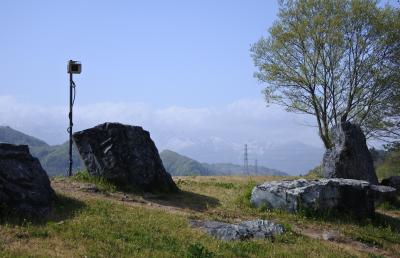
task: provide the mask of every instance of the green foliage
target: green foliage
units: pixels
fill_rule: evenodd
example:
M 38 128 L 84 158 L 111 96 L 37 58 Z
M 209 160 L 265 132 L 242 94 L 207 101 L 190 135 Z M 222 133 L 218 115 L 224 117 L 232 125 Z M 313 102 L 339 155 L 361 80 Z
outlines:
M 114 184 L 101 177 L 97 177 L 89 175 L 89 174 L 85 169 L 84 171 L 80 171 L 75 174 L 72 178 L 72 180 L 75 180 L 81 182 L 94 184 L 100 191 L 107 192 L 114 192 L 117 190 L 117 186 Z
M 388 6 L 380 8 L 376 1 L 370 0 L 322 0 L 282 0 L 277 20 L 269 30 L 269 37 L 260 39 L 250 50 L 257 70 L 256 76 L 260 81 L 268 83 L 264 93 L 267 102 L 281 105 L 291 112 L 303 113 L 315 116 L 319 134 L 326 148 L 333 147 L 329 128 L 343 120 L 359 123 L 368 135 L 378 136 L 377 132 L 387 132 L 386 136 L 393 135 L 388 129 L 399 130 L 398 118 L 385 112 L 392 109 L 397 95 L 393 96 L 398 83 L 399 62 L 393 53 L 399 53 L 400 18 L 399 10 Z
M 400 176 L 400 150 L 393 150 L 387 154 L 383 162 L 378 166 L 376 170 L 379 179 L 380 178 L 384 178 L 392 176 Z
M 238 186 L 232 183 L 227 182 L 211 181 L 204 182 L 192 181 L 182 180 L 178 180 L 176 183 L 179 185 L 187 185 L 189 184 L 193 186 L 193 185 L 207 187 L 215 187 L 227 189 L 233 189 L 238 187 Z
M 400 210 L 400 197 L 398 197 L 395 199 L 390 201 L 386 201 L 380 204 L 378 208 L 382 209 L 383 210 Z
M 306 177 L 309 178 L 314 179 L 321 178 L 323 177 L 323 173 L 322 166 L 320 165 L 311 170 L 306 174 Z
M 188 249 L 187 258 L 211 258 L 214 256 L 212 252 L 208 251 L 202 244 L 198 243 L 194 243 L 190 245 Z
M 235 200 L 235 204 L 239 207 L 251 207 L 251 203 L 250 202 L 252 191 L 257 184 L 254 180 L 250 179 L 241 189 L 242 190 Z

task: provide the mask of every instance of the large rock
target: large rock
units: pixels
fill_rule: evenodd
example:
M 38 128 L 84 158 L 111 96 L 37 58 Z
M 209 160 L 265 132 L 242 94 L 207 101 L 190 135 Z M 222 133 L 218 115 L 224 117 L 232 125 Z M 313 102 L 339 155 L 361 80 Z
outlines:
M 296 180 L 288 180 L 267 182 L 257 186 L 252 190 L 251 203 L 257 207 L 266 207 L 272 209 L 278 209 L 287 211 L 292 213 L 304 210 L 318 213 L 337 212 L 350 214 L 360 218 L 367 217 L 374 214 L 374 198 L 380 190 L 379 186 L 372 188 L 370 183 L 366 181 L 347 179 L 325 179 L 313 180 L 300 179 Z
M 105 123 L 89 129 L 74 133 L 73 138 L 83 161 L 90 175 L 95 176 L 102 177 L 124 188 L 150 192 L 168 192 L 179 191 L 169 174 L 165 171 L 157 149 L 148 132 L 142 129 L 142 127 L 125 125 L 117 123 Z
M 370 185 L 371 191 L 372 192 L 375 204 L 376 205 L 378 205 L 384 202 L 391 202 L 395 200 L 396 198 L 396 188 L 388 186 L 380 185 Z
M 372 157 L 367 146 L 365 137 L 360 127 L 349 122 L 345 122 L 333 127 L 331 130 L 334 147 L 326 151 L 323 158 L 323 165 L 324 177 L 329 178 L 346 178 L 351 179 L 364 180 L 374 184 L 378 184 L 378 180 L 374 169 Z
M 260 239 L 267 238 L 271 238 L 275 236 L 284 232 L 284 228 L 282 225 L 271 222 L 270 221 L 257 219 L 258 220 L 245 221 L 238 224 L 232 224 L 214 221 L 209 221 L 191 220 L 190 223 L 192 227 L 199 228 L 211 235 L 219 239 L 224 240 L 244 240 L 253 238 Z
M 38 159 L 31 156 L 27 145 L 15 145 L 0 143 L 0 214 L 13 214 L 18 215 L 24 218 L 39 217 L 45 216 L 49 214 L 52 208 L 55 195 L 46 172 L 43 169 Z
M 381 183 L 383 185 L 392 187 L 397 189 L 397 192 L 400 193 L 400 176 L 391 176 L 391 177 L 383 179 Z

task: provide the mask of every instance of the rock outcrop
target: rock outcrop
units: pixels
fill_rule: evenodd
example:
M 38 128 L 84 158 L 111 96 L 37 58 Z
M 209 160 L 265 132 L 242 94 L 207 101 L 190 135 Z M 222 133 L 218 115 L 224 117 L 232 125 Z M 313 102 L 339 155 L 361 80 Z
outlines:
M 337 212 L 349 214 L 359 218 L 369 217 L 374 214 L 374 204 L 375 198 L 384 198 L 391 195 L 395 191 L 394 187 L 390 189 L 382 186 L 372 185 L 366 181 L 334 178 L 330 179 L 308 180 L 304 179 L 267 182 L 257 186 L 252 190 L 251 203 L 257 207 L 266 207 L 272 209 L 279 209 L 294 213 L 301 211 L 311 211 L 317 213 Z
M 391 176 L 391 177 L 383 179 L 381 183 L 383 185 L 392 187 L 397 189 L 397 192 L 400 193 L 400 176 Z
M 125 125 L 118 123 L 104 123 L 89 129 L 74 133 L 73 138 L 83 161 L 90 175 L 104 178 L 123 188 L 149 192 L 176 192 L 178 189 L 171 177 L 164 168 L 157 149 L 153 141 L 151 140 L 149 132 L 142 129 L 142 127 Z
M 284 232 L 284 228 L 282 225 L 271 222 L 270 221 L 257 219 L 258 220 L 245 221 L 238 224 L 232 224 L 214 221 L 207 221 L 191 220 L 190 222 L 191 226 L 195 228 L 199 228 L 209 234 L 219 239 L 224 240 L 243 240 L 255 238 L 258 239 L 271 238 L 275 236 Z
M 43 217 L 48 215 L 52 209 L 55 196 L 53 189 L 51 188 L 49 179 L 37 158 L 32 157 L 30 153 L 27 145 L 15 145 L 2 143 L 0 146 L 0 214 L 7 215 L 17 215 L 23 218 Z
M 326 151 L 323 158 L 323 169 L 325 178 L 343 178 L 361 180 L 369 181 L 372 184 L 378 184 L 378 180 L 374 169 L 372 157 L 367 146 L 365 137 L 360 127 L 349 122 L 346 122 L 333 127 L 331 131 L 334 147 Z
M 375 205 L 378 205 L 382 203 L 387 201 L 390 202 L 394 201 L 396 198 L 396 188 L 388 186 L 380 185 L 370 185 L 370 188 L 374 199 Z

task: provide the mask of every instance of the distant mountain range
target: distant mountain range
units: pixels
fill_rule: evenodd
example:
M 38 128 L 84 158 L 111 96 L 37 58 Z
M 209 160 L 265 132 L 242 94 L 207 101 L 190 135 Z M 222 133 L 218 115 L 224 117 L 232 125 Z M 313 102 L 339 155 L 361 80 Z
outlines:
M 4 143 L 28 145 L 30 150 L 31 154 L 39 159 L 43 167 L 49 176 L 62 175 L 66 174 L 68 166 L 68 142 L 58 145 L 51 146 L 41 140 L 34 137 L 30 136 L 6 126 L 0 126 L 0 142 Z M 73 146 L 73 170 L 76 171 L 81 169 L 84 167 L 79 154 Z
M 243 166 L 238 165 L 229 163 L 213 163 L 215 164 L 202 163 L 190 158 L 179 154 L 170 150 L 164 150 L 159 154 L 162 160 L 165 168 L 170 174 L 174 176 L 191 175 L 199 175 L 203 176 L 208 175 L 244 175 Z M 249 166 L 249 175 L 268 175 L 283 176 L 287 176 L 288 174 L 277 170 L 268 168 L 261 166 Z
M 202 142 L 193 142 L 178 150 L 179 154 L 173 151 L 167 150 L 161 152 L 160 155 L 167 170 L 173 175 L 230 175 L 243 174 L 243 169 L 241 165 L 235 165 L 242 163 L 243 151 L 243 146 L 239 144 L 229 143 L 230 142 L 203 139 Z M 274 145 L 258 142 L 249 142 L 249 171 L 251 174 L 268 175 L 286 175 L 286 171 L 295 174 L 304 173 L 318 165 L 324 150 L 301 143 L 290 143 L 279 145 Z M 68 142 L 58 145 L 52 146 L 41 140 L 18 131 L 6 126 L 0 126 L 0 142 L 15 144 L 23 144 L 28 145 L 33 156 L 38 157 L 43 167 L 50 176 L 66 174 L 68 163 Z M 74 146 L 73 151 L 73 171 L 84 169 L 84 166 L 77 151 Z M 254 158 L 258 159 L 257 173 L 254 164 Z
M 165 149 L 170 149 L 181 154 L 189 157 L 200 162 L 213 163 L 224 163 L 243 164 L 244 150 L 244 143 L 248 144 L 248 156 L 249 164 L 254 165 L 257 160 L 259 166 L 263 166 L 275 169 L 293 175 L 305 174 L 310 170 L 321 164 L 322 157 L 324 152 L 324 148 L 315 147 L 299 141 L 289 141 L 285 142 L 285 139 L 273 139 L 262 141 L 252 140 L 254 141 L 247 141 L 229 140 L 215 137 L 213 138 L 188 138 L 176 136 L 169 139 L 170 143 L 166 142 L 162 144 Z

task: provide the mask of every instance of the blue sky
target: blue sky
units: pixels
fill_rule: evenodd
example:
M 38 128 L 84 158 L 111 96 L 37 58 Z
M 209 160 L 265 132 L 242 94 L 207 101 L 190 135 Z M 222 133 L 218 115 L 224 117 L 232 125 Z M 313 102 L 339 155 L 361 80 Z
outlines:
M 232 160 L 219 160 L 241 164 L 243 144 L 249 144 L 251 159 L 259 158 L 260 165 L 264 165 L 261 156 L 277 146 L 303 146 L 298 142 L 318 148 L 322 148 L 313 117 L 288 113 L 276 106 L 266 107 L 261 92 L 263 86 L 253 76 L 255 69 L 249 53 L 250 45 L 266 34 L 276 17 L 278 6 L 277 1 L 248 0 L 190 1 L 85 1 L 1 0 L 0 5 L 0 55 L 2 59 L 0 66 L 1 83 L 0 90 L 0 125 L 7 125 L 53 144 L 61 143 L 67 140 L 68 75 L 66 71 L 67 61 L 72 58 L 83 63 L 83 74 L 75 76 L 77 95 L 74 111 L 74 131 L 81 130 L 106 121 L 112 121 L 142 126 L 150 132 L 160 150 L 167 148 L 183 153 L 201 153 L 193 148 L 201 147 L 203 151 L 222 154 L 232 150 L 238 157 Z M 304 160 L 305 153 L 298 156 L 299 161 Z
M 71 58 L 79 60 L 83 63 L 83 74 L 75 77 L 78 87 L 77 104 L 89 104 L 106 101 L 140 102 L 149 103 L 157 108 L 178 105 L 190 107 L 221 106 L 241 98 L 250 97 L 260 98 L 262 86 L 252 76 L 254 69 L 249 53 L 250 45 L 263 35 L 276 17 L 278 5 L 276 1 L 180 1 L 0 1 L 0 22 L 2 26 L 2 46 L 0 52 L 3 60 L 0 64 L 2 76 L 1 94 L 17 96 L 20 101 L 49 105 L 67 104 L 68 87 L 66 69 L 66 61 Z

